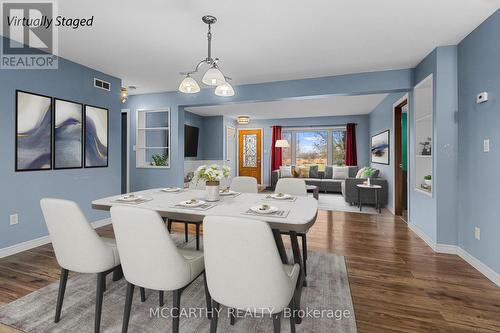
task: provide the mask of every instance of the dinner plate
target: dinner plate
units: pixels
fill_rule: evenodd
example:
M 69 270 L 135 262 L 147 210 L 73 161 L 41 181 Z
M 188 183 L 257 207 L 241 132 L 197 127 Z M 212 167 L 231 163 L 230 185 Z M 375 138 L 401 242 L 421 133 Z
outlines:
M 275 193 L 270 195 L 274 199 L 280 200 L 284 200 L 292 198 L 293 197 L 289 194 L 283 193 Z
M 170 193 L 173 192 L 178 192 L 182 189 L 178 187 L 169 187 L 161 189 L 161 191 Z
M 179 205 L 187 207 L 199 207 L 205 204 L 206 202 L 202 200 L 193 200 L 195 201 L 189 200 L 185 200 L 187 201 L 182 201 L 178 203 Z
M 222 196 L 227 196 L 236 194 L 236 192 L 231 190 L 226 191 L 224 190 L 220 190 L 219 193 Z
M 250 208 L 253 212 L 261 214 L 270 214 L 274 213 L 279 209 L 270 205 L 267 209 L 262 209 L 263 207 L 263 205 L 257 205 L 259 206 L 254 206 Z
M 126 195 L 119 198 L 118 200 L 127 202 L 136 201 L 142 199 L 142 196 L 130 194 L 131 195 Z

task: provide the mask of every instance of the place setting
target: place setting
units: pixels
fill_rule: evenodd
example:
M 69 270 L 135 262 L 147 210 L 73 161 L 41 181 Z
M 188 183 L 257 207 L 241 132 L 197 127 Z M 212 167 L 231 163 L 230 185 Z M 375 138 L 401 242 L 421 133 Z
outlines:
M 295 202 L 297 199 L 297 197 L 290 194 L 279 192 L 275 193 L 273 193 L 265 196 L 263 200 L 275 200 L 282 201 Z
M 206 210 L 216 206 L 216 203 L 210 202 L 204 201 L 206 200 L 196 199 L 189 199 L 191 200 L 187 200 L 181 201 L 174 205 L 175 208 L 180 208 L 194 210 Z
M 146 202 L 153 200 L 153 198 L 140 195 L 136 194 L 126 194 L 113 201 L 119 203 L 134 204 L 138 204 Z
M 283 209 L 281 209 L 277 207 L 266 204 L 261 204 L 253 206 L 241 214 L 247 215 L 260 216 L 266 216 L 279 217 L 284 218 L 288 216 L 289 210 Z
M 222 196 L 227 197 L 231 197 L 233 198 L 238 196 L 241 195 L 241 192 L 237 192 L 230 189 L 230 188 L 227 188 L 219 190 L 219 195 Z
M 168 187 L 160 189 L 160 192 L 167 193 L 172 193 L 176 194 L 181 193 L 186 191 L 186 189 L 179 187 Z

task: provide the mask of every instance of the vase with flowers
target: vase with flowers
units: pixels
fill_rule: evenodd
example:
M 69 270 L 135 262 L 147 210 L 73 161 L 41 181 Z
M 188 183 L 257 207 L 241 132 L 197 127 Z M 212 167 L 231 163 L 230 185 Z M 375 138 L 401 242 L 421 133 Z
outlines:
M 205 181 L 206 189 L 206 201 L 218 201 L 220 197 L 219 192 L 220 181 L 224 178 L 228 178 L 230 169 L 228 166 L 222 166 L 215 164 L 209 166 L 205 165 L 199 166 L 195 172 L 194 176 L 197 182 L 201 180 L 201 181 Z

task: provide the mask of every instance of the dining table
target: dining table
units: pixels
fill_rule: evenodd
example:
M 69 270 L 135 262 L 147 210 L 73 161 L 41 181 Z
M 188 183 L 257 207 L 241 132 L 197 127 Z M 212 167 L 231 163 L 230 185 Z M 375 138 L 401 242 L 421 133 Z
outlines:
M 284 264 L 289 264 L 288 256 L 282 238 L 282 233 L 289 236 L 293 257 L 293 262 L 300 266 L 300 272 L 295 291 L 295 301 L 297 309 L 301 309 L 300 302 L 302 289 L 306 285 L 303 260 L 299 246 L 297 234 L 305 234 L 315 223 L 318 211 L 318 201 L 311 197 L 292 196 L 286 199 L 275 198 L 269 193 L 235 193 L 231 195 L 220 196 L 219 201 L 209 202 L 205 200 L 206 192 L 202 190 L 192 189 L 180 189 L 176 191 L 165 191 L 165 189 L 156 188 L 126 194 L 142 199 L 134 201 L 123 201 L 124 194 L 114 195 L 109 197 L 92 200 L 92 208 L 107 211 L 113 206 L 123 205 L 138 207 L 155 211 L 167 221 L 176 221 L 202 223 L 204 216 L 227 216 L 240 217 L 267 222 L 271 228 L 280 258 Z M 264 204 L 276 209 L 280 213 L 273 214 L 255 213 L 251 208 Z M 204 205 L 200 207 L 183 207 L 179 203 L 195 199 L 205 201 Z M 301 322 L 301 318 L 296 318 L 297 323 Z M 241 237 L 245 235 L 234 235 Z

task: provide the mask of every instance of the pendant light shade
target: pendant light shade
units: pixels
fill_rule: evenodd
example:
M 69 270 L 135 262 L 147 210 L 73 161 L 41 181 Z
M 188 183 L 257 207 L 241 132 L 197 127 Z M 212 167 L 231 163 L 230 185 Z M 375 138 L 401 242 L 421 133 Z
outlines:
M 200 88 L 197 82 L 193 78 L 188 75 L 184 78 L 179 87 L 179 91 L 185 93 L 196 93 L 200 91 Z
M 210 67 L 205 73 L 202 79 L 202 82 L 207 85 L 213 86 L 217 86 L 221 85 L 226 82 L 224 76 L 220 70 L 215 67 Z
M 227 97 L 234 96 L 235 94 L 233 87 L 227 82 L 226 82 L 221 85 L 217 86 L 215 90 L 215 94 L 218 96 Z

